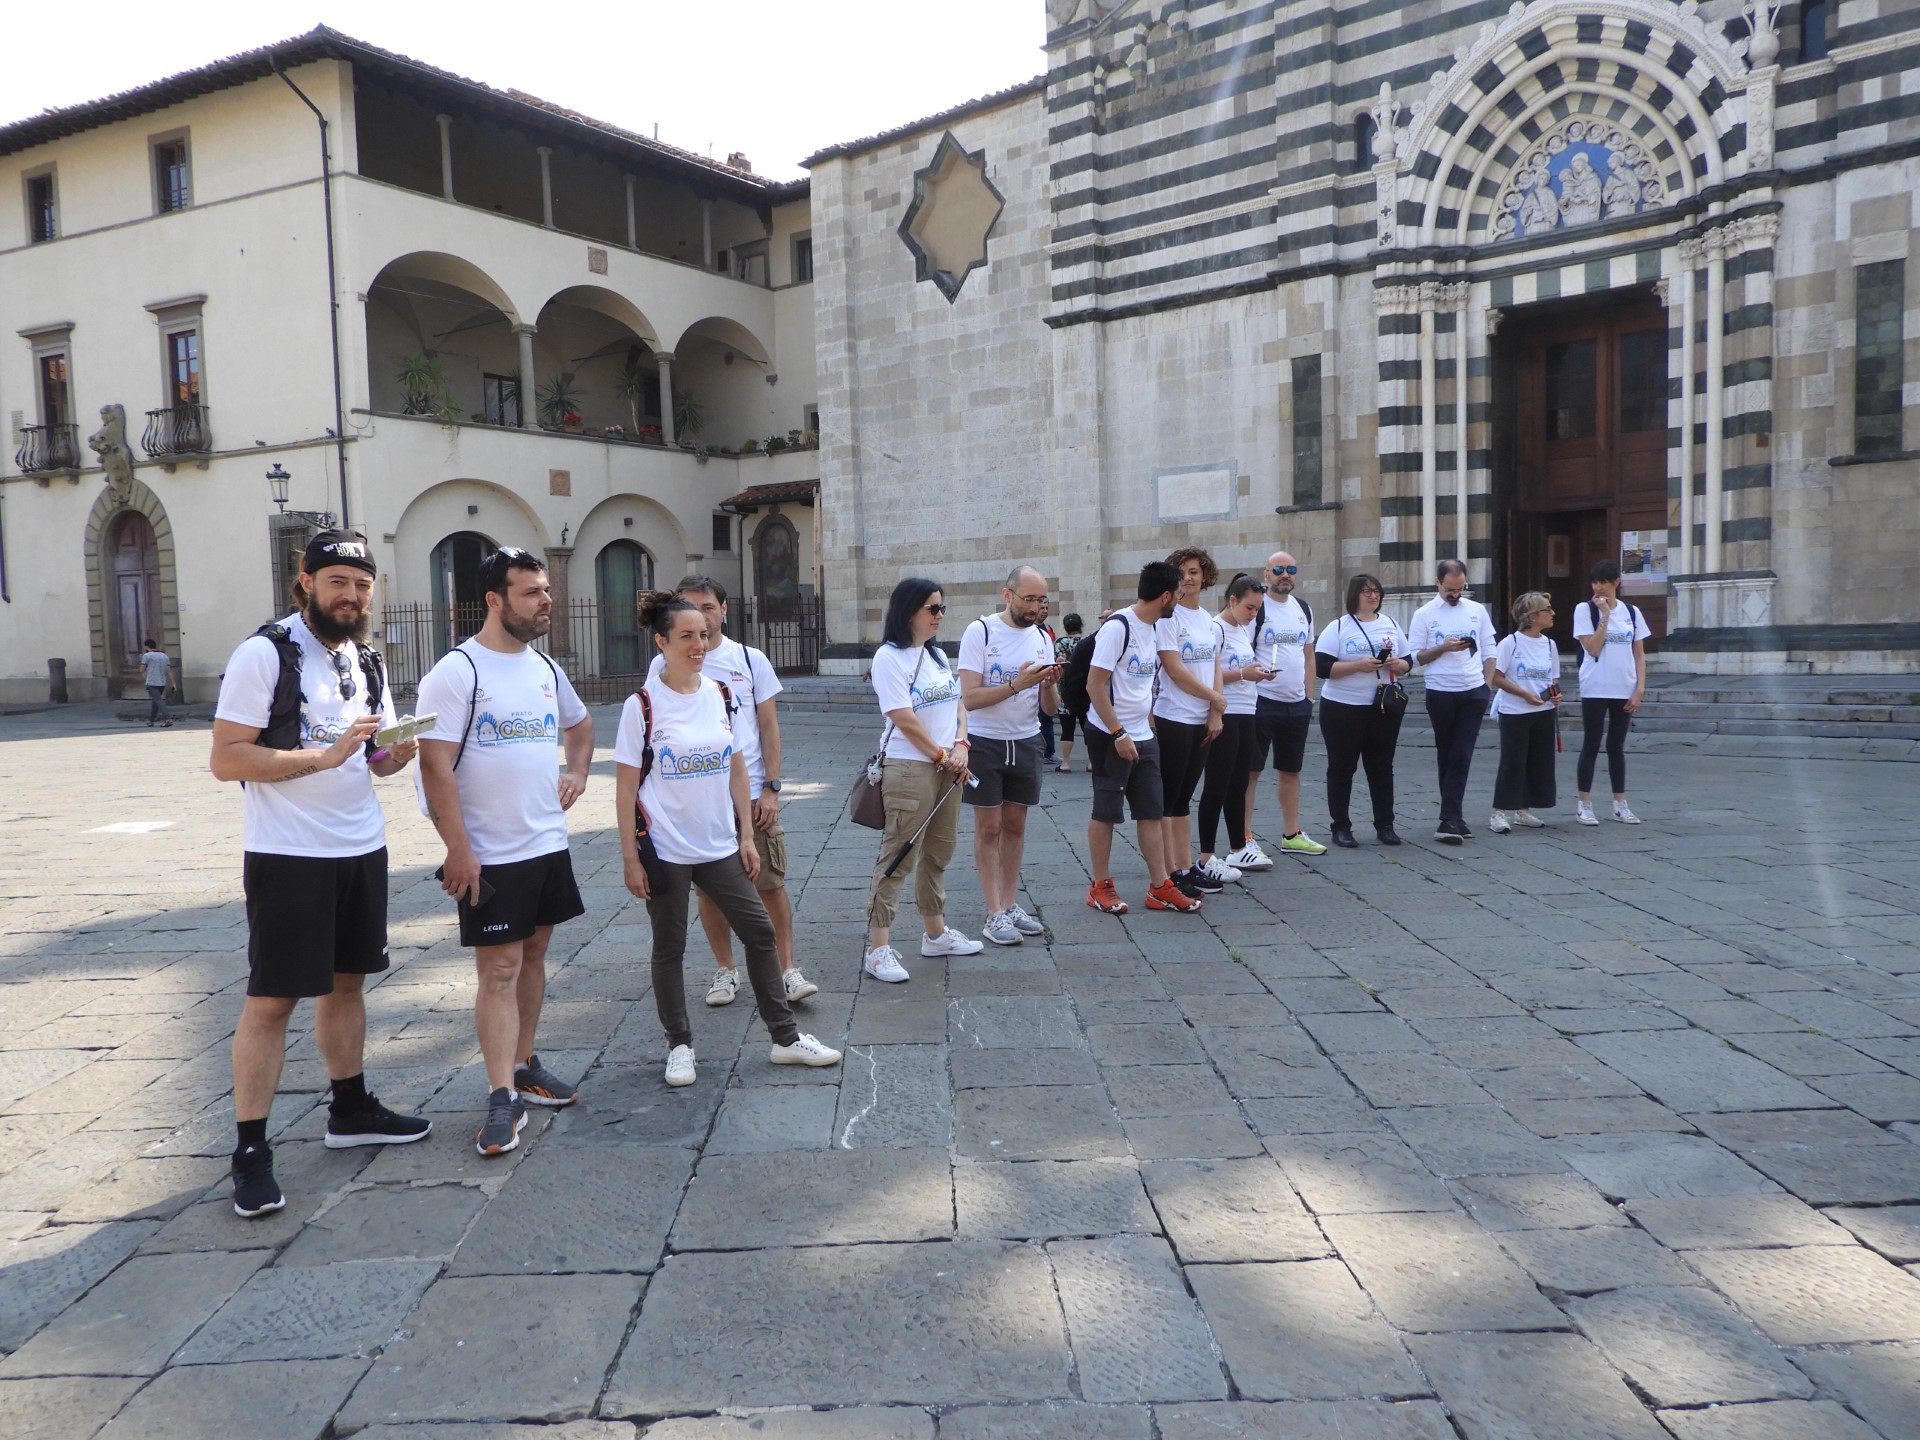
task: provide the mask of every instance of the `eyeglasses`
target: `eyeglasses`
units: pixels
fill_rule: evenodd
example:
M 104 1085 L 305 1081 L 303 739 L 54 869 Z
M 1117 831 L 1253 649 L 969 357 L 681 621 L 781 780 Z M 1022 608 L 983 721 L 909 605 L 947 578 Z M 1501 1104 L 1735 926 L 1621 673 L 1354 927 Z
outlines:
M 504 582 L 509 570 L 516 565 L 525 566 L 530 562 L 538 565 L 530 551 L 520 547 L 502 546 L 486 557 L 479 566 L 478 577 L 483 591 L 498 590 Z
M 1298 565 L 1288 565 L 1286 566 L 1274 566 L 1270 567 L 1270 573 L 1277 575 L 1294 575 L 1298 573 L 1299 569 Z
M 928 613 L 938 616 L 946 613 L 948 608 L 945 604 L 937 603 L 931 603 L 923 607 Z
M 341 698 L 345 700 L 352 699 L 356 693 L 356 685 L 350 663 L 344 649 L 330 651 L 331 662 L 337 678 Z

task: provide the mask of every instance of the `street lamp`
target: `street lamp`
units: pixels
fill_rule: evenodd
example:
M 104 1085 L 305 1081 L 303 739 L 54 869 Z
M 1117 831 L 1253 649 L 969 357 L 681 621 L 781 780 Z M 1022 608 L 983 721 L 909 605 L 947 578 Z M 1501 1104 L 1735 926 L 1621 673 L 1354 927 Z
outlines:
M 290 474 L 276 461 L 266 475 L 271 491 L 272 497 L 278 508 L 280 514 L 285 514 L 289 493 Z

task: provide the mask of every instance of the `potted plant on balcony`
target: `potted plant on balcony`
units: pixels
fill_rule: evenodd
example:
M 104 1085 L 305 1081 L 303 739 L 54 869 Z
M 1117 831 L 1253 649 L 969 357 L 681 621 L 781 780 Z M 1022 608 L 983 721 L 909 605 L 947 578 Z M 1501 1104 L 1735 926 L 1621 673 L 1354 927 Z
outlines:
M 763 443 L 765 451 L 769 454 L 779 453 L 789 448 L 789 441 L 786 436 L 776 434 L 766 438 Z
M 701 431 L 704 419 L 703 408 L 698 400 L 688 392 L 676 390 L 672 400 L 676 436 L 684 438 L 696 435 Z
M 537 416 L 543 428 L 565 430 L 571 433 L 579 433 L 583 422 L 580 408 L 582 396 L 573 372 L 556 372 L 547 383 L 539 387 L 537 398 Z
M 644 434 L 646 427 L 642 424 L 643 405 L 654 396 L 657 379 L 654 373 L 643 368 L 637 354 L 626 360 L 617 374 L 613 388 L 615 395 L 628 406 L 634 432 Z
M 396 377 L 401 390 L 402 413 L 406 415 L 433 417 L 450 426 L 456 422 L 459 412 L 441 356 L 422 351 L 406 357 Z
M 643 443 L 658 445 L 663 444 L 663 433 L 661 427 L 649 424 L 640 426 L 638 433 L 638 439 Z
M 741 442 L 738 453 L 742 455 L 752 455 L 760 453 L 760 441 L 750 437 Z

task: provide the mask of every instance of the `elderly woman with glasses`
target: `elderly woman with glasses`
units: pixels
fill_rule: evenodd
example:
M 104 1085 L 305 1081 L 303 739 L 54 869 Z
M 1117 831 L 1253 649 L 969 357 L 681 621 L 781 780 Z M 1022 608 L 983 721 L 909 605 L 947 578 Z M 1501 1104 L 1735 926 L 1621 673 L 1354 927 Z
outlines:
M 871 885 L 868 912 L 869 936 L 862 970 L 876 980 L 899 984 L 910 978 L 889 938 L 900 892 L 909 873 L 916 876 L 916 899 L 924 930 L 919 954 L 931 958 L 978 953 L 984 946 L 945 924 L 944 874 L 955 850 L 961 805 L 953 792 L 968 779 L 970 750 L 958 676 L 936 640 L 946 608 L 938 582 L 912 576 L 899 582 L 891 594 L 884 625 L 884 642 L 872 660 L 870 675 L 885 722 L 880 752 L 886 828 Z M 885 872 L 895 856 L 917 835 L 912 849 L 890 874 Z
M 1560 661 L 1557 647 L 1547 634 L 1556 616 L 1552 600 L 1542 591 L 1522 593 L 1512 605 L 1513 632 L 1499 642 L 1494 654 L 1494 713 L 1498 719 L 1501 747 L 1489 831 L 1506 834 L 1516 825 L 1537 829 L 1545 823 L 1533 812 L 1556 806 L 1555 760 Z

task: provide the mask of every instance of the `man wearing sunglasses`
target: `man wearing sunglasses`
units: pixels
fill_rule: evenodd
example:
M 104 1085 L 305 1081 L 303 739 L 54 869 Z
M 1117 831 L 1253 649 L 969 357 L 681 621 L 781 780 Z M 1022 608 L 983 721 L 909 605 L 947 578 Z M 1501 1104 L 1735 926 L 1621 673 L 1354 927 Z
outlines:
M 478 979 L 474 1021 L 490 1087 L 485 1121 L 474 1137 L 477 1152 L 488 1157 L 516 1149 L 528 1104 L 562 1108 L 578 1099 L 577 1087 L 548 1071 L 535 1051 L 535 1039 L 546 987 L 545 959 L 554 926 L 585 913 L 571 864 L 566 812 L 586 787 L 593 748 L 592 720 L 561 669 L 530 643 L 550 632 L 553 602 L 544 562 L 528 550 L 504 546 L 483 560 L 479 574 L 487 615 L 480 631 L 441 659 L 419 684 L 418 712 L 438 715 L 434 730 L 422 738 L 422 779 L 430 818 L 448 847 L 441 884 L 458 903 L 461 943 L 474 949 Z M 564 742 L 565 768 L 558 769 L 556 751 Z
M 376 566 L 362 537 L 329 530 L 308 543 L 293 590 L 296 612 L 244 641 L 227 664 L 216 706 L 210 767 L 217 780 L 243 782 L 243 874 L 249 929 L 247 994 L 232 1043 L 237 1141 L 233 1159 L 234 1213 L 250 1219 L 284 1208 L 265 1131 L 284 1059 L 286 1026 L 301 998 L 315 999 L 314 1035 L 331 1079 L 332 1099 L 324 1143 L 330 1148 L 411 1143 L 428 1134 L 429 1121 L 394 1114 L 367 1091 L 363 1071 L 366 975 L 386 971 L 388 863 L 383 817 L 370 777 L 395 774 L 415 756 L 414 741 L 370 754 L 374 731 L 395 721 L 389 696 L 370 709 L 377 682 L 384 693 L 377 653 L 365 647 Z
M 1256 658 L 1268 674 L 1257 686 L 1255 759 L 1248 783 L 1247 813 L 1249 828 L 1246 850 L 1227 857 L 1227 863 L 1241 869 L 1261 869 L 1272 865 L 1253 838 L 1251 824 L 1260 776 L 1270 752 L 1276 771 L 1276 796 L 1283 813 L 1281 852 L 1303 856 L 1324 854 L 1327 847 L 1308 836 L 1300 826 L 1299 811 L 1304 754 L 1312 723 L 1317 678 L 1312 653 L 1315 638 L 1311 609 L 1294 592 L 1300 570 L 1292 554 L 1282 551 L 1270 556 L 1265 568 L 1266 596 L 1254 624 Z

